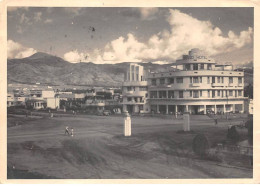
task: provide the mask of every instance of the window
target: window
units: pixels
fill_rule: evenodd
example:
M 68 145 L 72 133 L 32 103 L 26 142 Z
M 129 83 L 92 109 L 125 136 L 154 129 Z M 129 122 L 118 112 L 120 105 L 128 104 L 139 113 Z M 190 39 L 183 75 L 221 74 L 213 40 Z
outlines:
M 200 64 L 200 69 L 203 70 L 204 70 L 204 64 Z
M 177 78 L 177 83 L 183 83 L 183 78 L 181 77 L 182 78 Z
M 220 77 L 222 78 L 222 83 L 224 83 L 224 77 Z
M 210 84 L 210 77 L 207 77 L 207 83 Z
M 240 89 L 238 92 L 238 96 L 242 96 L 242 91 Z
M 202 83 L 202 77 L 198 77 L 200 78 L 200 83 Z
M 131 66 L 131 71 L 134 71 L 134 66 Z
M 145 81 L 143 79 L 143 76 L 141 76 L 141 81 Z
M 160 79 L 160 84 L 165 84 L 165 79 L 163 78 Z
M 208 98 L 210 98 L 210 91 L 208 89 Z
M 179 91 L 179 98 L 183 98 L 183 91 Z
M 215 98 L 215 90 L 212 90 L 212 98 Z
M 136 74 L 136 81 L 139 81 L 139 74 Z
M 200 90 L 200 97 L 202 97 L 202 90 Z
M 132 99 L 131 97 L 127 97 L 127 101 L 129 102 L 133 100 Z
M 169 84 L 173 84 L 174 82 L 174 78 L 169 78 Z
M 212 77 L 212 83 L 215 83 L 215 77 Z
M 193 64 L 193 70 L 198 70 L 198 64 Z
M 218 90 L 218 95 L 220 98 L 220 90 Z
M 190 70 L 190 64 L 186 64 L 185 66 L 185 70 Z
M 134 72 L 132 72 L 132 82 L 134 79 Z
M 229 77 L 229 83 L 233 83 L 233 77 Z
M 159 91 L 159 98 L 166 98 L 166 91 Z
M 190 83 L 192 83 L 192 77 L 190 77 Z
M 142 86 L 138 88 L 140 89 L 138 90 L 143 91 L 147 91 L 147 87 L 143 86 Z
M 208 64 L 208 68 L 206 69 L 211 70 L 212 69 L 212 65 L 210 64 Z
M 233 96 L 233 91 L 231 89 L 229 92 L 229 96 Z
M 199 91 L 193 91 L 193 98 L 199 98 Z
M 174 98 L 174 91 L 168 91 L 168 98 Z
M 242 84 L 242 77 L 238 77 L 238 83 L 241 84 Z
M 152 83 L 151 83 L 154 87 L 156 84 L 156 79 L 152 79 Z
M 199 83 L 199 81 L 198 77 L 193 77 L 193 83 Z
M 128 86 L 127 89 L 127 91 L 132 91 L 132 87 Z
M 157 98 L 157 91 L 151 91 L 150 94 L 150 98 Z
M 190 91 L 190 97 L 192 97 L 192 91 Z
M 217 77 L 217 82 L 220 83 L 220 77 Z

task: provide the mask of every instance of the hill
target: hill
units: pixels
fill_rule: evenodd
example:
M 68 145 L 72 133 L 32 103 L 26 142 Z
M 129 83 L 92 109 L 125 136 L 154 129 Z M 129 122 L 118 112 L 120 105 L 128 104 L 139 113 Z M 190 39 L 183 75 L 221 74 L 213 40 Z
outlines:
M 7 64 L 8 72 L 7 74 L 8 78 L 8 83 L 12 83 L 35 84 L 37 81 L 43 84 L 58 85 L 75 85 L 116 86 L 120 86 L 124 79 L 124 74 L 130 62 L 125 62 L 117 64 L 96 64 L 89 62 L 87 63 L 83 62 L 74 64 L 66 61 L 61 58 L 47 54 L 39 52 L 29 57 L 21 59 L 12 59 L 8 60 Z M 157 64 L 148 63 L 146 64 L 142 64 L 146 67 L 152 69 L 157 69 L 165 67 Z

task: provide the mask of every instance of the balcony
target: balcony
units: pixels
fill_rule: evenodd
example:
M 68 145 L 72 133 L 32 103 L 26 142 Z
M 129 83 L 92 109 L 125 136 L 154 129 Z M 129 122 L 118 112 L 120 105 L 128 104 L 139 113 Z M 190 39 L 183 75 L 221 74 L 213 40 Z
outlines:
M 125 81 L 127 82 L 123 82 L 123 86 L 147 86 L 148 84 L 148 82 L 146 81 Z
M 200 87 L 202 83 L 190 83 L 189 86 L 192 87 Z
M 233 83 L 229 83 L 228 86 L 230 87 L 234 87 L 236 85 Z
M 223 87 L 223 83 L 212 83 L 212 87 Z
M 121 104 L 132 105 L 140 104 L 144 104 L 145 103 L 143 99 L 142 101 L 122 101 Z
M 169 84 L 160 84 L 158 85 L 152 85 L 149 87 L 154 88 L 169 88 L 173 85 Z

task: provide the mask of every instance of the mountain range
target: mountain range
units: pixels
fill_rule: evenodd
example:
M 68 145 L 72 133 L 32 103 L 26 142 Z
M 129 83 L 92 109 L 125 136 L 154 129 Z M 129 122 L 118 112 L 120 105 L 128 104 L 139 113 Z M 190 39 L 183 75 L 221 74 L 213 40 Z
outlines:
M 95 64 L 91 62 L 70 63 L 59 57 L 54 56 L 46 53 L 38 52 L 29 57 L 21 59 L 7 59 L 7 76 L 8 84 L 12 83 L 33 84 L 38 83 L 50 85 L 62 85 L 95 86 L 120 86 L 124 80 L 124 75 L 131 62 L 124 62 L 116 64 Z M 251 62 L 247 64 L 246 63 L 243 69 L 239 68 L 238 69 L 245 71 L 245 85 L 252 84 L 253 82 L 253 62 Z M 150 71 L 158 71 L 169 68 L 173 64 L 165 64 L 163 65 L 150 63 L 141 63 L 145 69 L 150 69 Z
M 116 64 L 95 64 L 90 62 L 70 63 L 59 57 L 53 56 L 42 52 L 38 52 L 29 57 L 21 59 L 7 59 L 7 76 L 8 84 L 12 83 L 33 84 L 38 83 L 52 85 L 75 85 L 98 86 L 121 86 L 124 79 L 124 75 L 128 66 L 132 62 L 124 62 Z M 155 70 L 163 69 L 171 66 L 170 64 L 164 65 L 155 64 L 151 63 L 141 63 L 146 69 Z

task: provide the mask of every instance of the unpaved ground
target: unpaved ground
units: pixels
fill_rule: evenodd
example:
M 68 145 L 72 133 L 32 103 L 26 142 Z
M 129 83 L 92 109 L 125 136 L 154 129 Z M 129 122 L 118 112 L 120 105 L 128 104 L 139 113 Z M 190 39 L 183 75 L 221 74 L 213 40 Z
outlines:
M 151 178 L 155 179 L 166 178 L 248 178 L 252 177 L 252 169 L 248 169 L 239 167 L 224 166 L 223 161 L 217 160 L 201 160 L 194 155 L 191 149 L 191 143 L 194 136 L 198 133 L 206 133 L 210 139 L 212 146 L 226 138 L 227 126 L 231 123 L 239 123 L 244 119 L 236 119 L 232 121 L 220 121 L 218 125 L 214 125 L 213 120 L 205 116 L 192 116 L 192 129 L 195 133 L 187 134 L 177 133 L 182 127 L 182 120 L 169 117 L 132 117 L 132 137 L 123 137 L 123 118 L 120 116 L 80 116 L 74 117 L 54 118 L 52 119 L 46 118 L 30 120 L 23 119 L 23 124 L 8 128 L 8 166 L 15 166 L 16 170 L 25 170 L 32 173 L 41 174 L 49 178 L 66 178 L 81 179 L 96 178 L 111 179 L 116 178 L 120 179 L 129 178 Z M 69 126 L 74 128 L 74 137 L 64 135 L 65 126 Z M 11 123 L 17 119 L 14 117 L 8 119 L 8 123 Z M 8 175 L 12 177 L 12 170 L 11 168 Z M 13 177 L 20 178 L 17 175 Z

